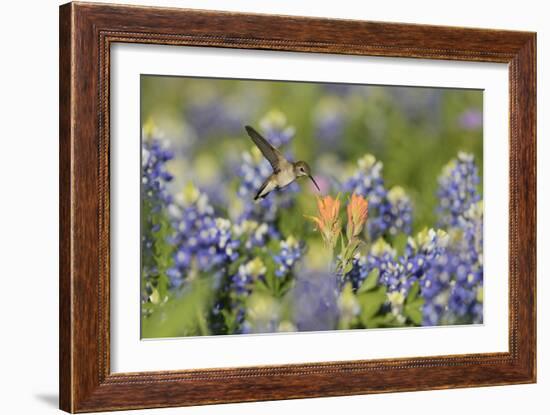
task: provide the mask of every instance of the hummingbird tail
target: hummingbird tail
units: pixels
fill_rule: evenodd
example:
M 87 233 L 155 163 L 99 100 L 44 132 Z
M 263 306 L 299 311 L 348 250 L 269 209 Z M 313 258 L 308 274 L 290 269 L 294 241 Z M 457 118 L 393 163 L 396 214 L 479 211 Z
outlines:
M 259 189 L 254 198 L 254 201 L 256 201 L 260 199 L 263 199 L 269 194 L 272 189 L 272 186 L 270 189 L 266 189 L 270 183 L 270 178 L 268 178 L 262 185 Z
M 261 192 L 265 189 L 261 188 L 257 193 L 254 198 L 254 201 L 256 201 L 260 199 L 264 199 L 267 195 L 267 192 L 265 195 L 261 195 Z

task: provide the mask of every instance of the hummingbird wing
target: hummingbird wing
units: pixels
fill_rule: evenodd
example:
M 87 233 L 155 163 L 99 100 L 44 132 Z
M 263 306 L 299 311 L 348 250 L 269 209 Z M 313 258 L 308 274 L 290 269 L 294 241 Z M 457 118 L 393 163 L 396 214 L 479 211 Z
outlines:
M 256 130 L 249 126 L 245 126 L 246 131 L 252 140 L 262 153 L 266 159 L 270 162 L 274 172 L 276 173 L 280 171 L 282 167 L 289 163 L 284 157 L 279 150 L 272 146 L 264 137 L 259 134 Z

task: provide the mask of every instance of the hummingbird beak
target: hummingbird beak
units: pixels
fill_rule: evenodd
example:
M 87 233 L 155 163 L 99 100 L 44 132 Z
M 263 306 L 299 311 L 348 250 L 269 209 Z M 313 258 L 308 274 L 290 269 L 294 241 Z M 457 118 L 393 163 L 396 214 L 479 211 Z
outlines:
M 321 189 L 320 188 L 314 179 L 312 175 L 308 175 L 308 176 L 311 180 L 318 190 L 320 193 Z

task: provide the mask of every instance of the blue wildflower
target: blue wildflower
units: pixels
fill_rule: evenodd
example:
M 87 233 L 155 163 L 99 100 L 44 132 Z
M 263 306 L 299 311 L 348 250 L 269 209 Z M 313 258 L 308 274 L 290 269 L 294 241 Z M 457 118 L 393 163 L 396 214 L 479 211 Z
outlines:
M 166 163 L 173 158 L 173 153 L 166 142 L 147 136 L 143 139 L 142 152 L 141 188 L 142 198 L 142 206 L 145 213 L 143 217 L 143 226 L 141 239 L 142 247 L 142 274 L 147 283 L 146 290 L 150 290 L 157 284 L 159 276 L 164 270 L 159 268 L 156 258 L 156 254 L 164 243 L 162 240 L 161 231 L 166 209 L 172 201 L 172 197 L 167 188 L 168 184 L 173 180 L 173 176 L 167 171 Z
M 194 186 L 190 185 L 185 189 L 182 203 L 171 205 L 172 224 L 174 231 L 169 240 L 176 248 L 173 258 L 173 264 L 167 273 L 173 287 L 180 287 L 193 264 L 200 271 L 213 271 L 222 269 L 238 258 L 239 241 L 232 236 L 231 224 L 228 220 L 214 217 L 214 211 L 205 194 L 199 192 Z
M 469 208 L 474 203 L 478 202 L 481 198 L 477 191 L 479 180 L 477 168 L 475 164 L 473 155 L 460 152 L 457 158 L 452 160 L 444 167 L 443 172 L 439 179 L 439 189 L 437 193 L 439 201 L 438 211 L 441 226 L 454 226 L 458 225 L 459 217 L 463 215 Z
M 399 187 L 394 187 L 388 192 L 385 187 L 382 175 L 382 163 L 376 160 L 374 156 L 368 154 L 358 160 L 358 169 L 355 174 L 346 181 L 343 186 L 344 191 L 357 194 L 366 198 L 369 203 L 369 219 L 367 223 L 368 233 L 372 241 L 386 234 L 393 236 L 401 232 L 408 234 L 411 230 L 412 218 L 412 206 L 410 200 L 406 195 L 403 189 Z
M 303 250 L 300 244 L 296 239 L 290 236 L 285 240 L 280 241 L 280 250 L 274 257 L 276 265 L 276 269 L 275 274 L 278 278 L 282 278 L 287 276 L 291 271 L 296 262 L 301 259 Z
M 342 288 L 348 281 L 351 285 L 353 292 L 356 292 L 363 282 L 367 277 L 369 273 L 369 267 L 367 263 L 367 257 L 358 253 L 356 253 L 352 259 L 352 267 L 350 271 L 346 274 L 341 282 L 340 287 Z
M 142 148 L 142 198 L 153 204 L 153 209 L 156 213 L 163 205 L 170 203 L 172 199 L 170 194 L 167 189 L 167 183 L 173 180 L 173 176 L 166 170 L 166 163 L 174 157 L 173 151 L 169 147 L 167 143 L 158 139 L 154 139 L 144 140 Z
M 451 251 L 454 256 L 454 271 L 456 279 L 455 284 L 452 289 L 449 307 L 460 319 L 468 315 L 468 320 L 478 323 L 482 322 L 483 268 L 482 250 L 483 242 L 483 204 L 479 202 L 472 205 L 459 220 L 458 228 L 452 230 L 457 234 L 457 240 L 453 246 Z M 460 305 L 458 300 L 463 301 Z
M 239 266 L 238 271 L 232 278 L 233 287 L 238 296 L 246 296 L 250 294 L 252 290 L 252 285 L 256 280 L 265 278 L 267 270 L 263 262 L 260 258 L 257 257 Z
M 318 271 L 308 270 L 298 275 L 292 291 L 293 303 L 294 307 L 293 312 L 294 323 L 299 331 L 310 331 L 333 330 L 337 327 L 339 317 L 338 296 L 338 285 L 336 276 L 332 274 Z
M 396 186 L 388 191 L 387 196 L 387 201 L 390 202 L 381 206 L 381 215 L 387 227 L 387 231 L 392 237 L 400 233 L 410 234 L 412 227 L 412 205 L 410 200 L 403 188 Z
M 243 220 L 238 223 L 233 225 L 233 233 L 235 237 L 241 240 L 244 248 L 249 251 L 255 247 L 261 247 L 265 245 L 269 239 L 276 236 L 272 231 L 272 229 L 268 224 L 250 220 Z

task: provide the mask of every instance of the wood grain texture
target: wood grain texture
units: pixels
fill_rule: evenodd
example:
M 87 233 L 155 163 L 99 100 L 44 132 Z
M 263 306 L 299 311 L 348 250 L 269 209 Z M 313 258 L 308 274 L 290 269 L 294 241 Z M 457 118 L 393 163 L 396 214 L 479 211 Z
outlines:
M 60 8 L 60 407 L 69 412 L 78 412 L 296 398 L 535 382 L 536 374 L 535 324 L 536 258 L 536 37 L 534 33 L 356 21 L 228 13 L 82 3 L 70 3 Z M 510 72 L 510 271 L 510 313 L 509 352 L 420 358 L 316 363 L 259 367 L 136 373 L 110 373 L 109 298 L 110 249 L 109 244 L 109 147 L 109 91 L 110 45 L 117 42 L 160 44 L 325 53 L 509 63 Z

